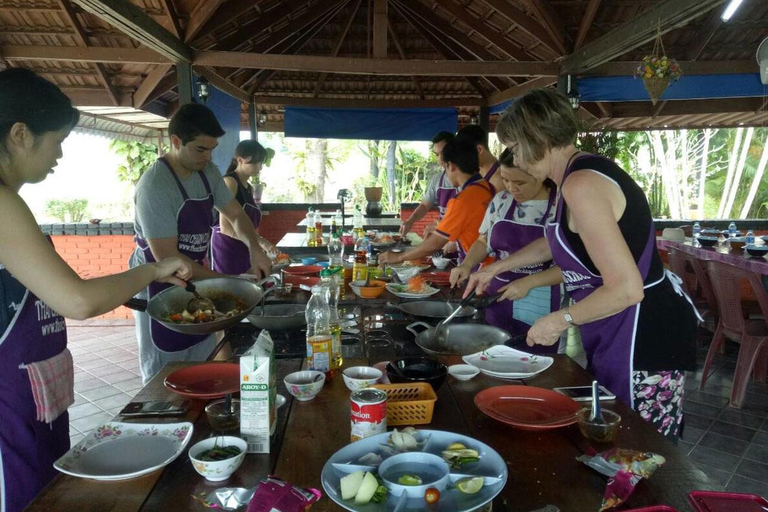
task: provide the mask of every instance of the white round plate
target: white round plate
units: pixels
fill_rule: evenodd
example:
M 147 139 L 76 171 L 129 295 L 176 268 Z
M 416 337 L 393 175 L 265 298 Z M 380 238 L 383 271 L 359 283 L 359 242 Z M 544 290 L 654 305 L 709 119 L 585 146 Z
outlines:
M 486 484 L 478 493 L 470 495 L 461 493 L 451 485 L 443 492 L 437 505 L 429 507 L 430 512 L 465 512 L 474 510 L 486 504 L 499 494 L 506 483 L 508 475 L 507 465 L 499 454 L 489 446 L 470 437 L 445 431 L 427 430 L 419 430 L 417 437 L 421 451 L 441 456 L 443 450 L 453 443 L 459 442 L 480 453 L 480 461 L 460 471 L 451 470 L 450 477 L 451 483 L 468 476 L 483 476 Z M 370 452 L 376 453 L 386 458 L 387 450 L 381 446 L 386 445 L 389 432 L 366 438 L 348 445 L 334 454 L 324 466 L 321 476 L 322 484 L 327 496 L 344 509 L 354 512 L 386 512 L 423 511 L 427 509 L 424 498 L 398 498 L 390 495 L 387 500 L 379 504 L 371 503 L 356 506 L 353 499 L 345 500 L 341 499 L 340 478 L 358 470 L 374 471 L 376 467 L 358 463 L 359 459 Z
M 109 481 L 129 479 L 148 474 L 169 464 L 183 452 L 192 437 L 193 425 L 188 422 L 179 423 L 149 424 L 112 422 L 98 426 L 54 463 L 54 467 L 61 472 L 78 477 Z
M 462 357 L 463 361 L 480 369 L 480 371 L 490 376 L 505 379 L 525 379 L 542 372 L 551 366 L 555 360 L 551 357 L 533 354 L 521 351 L 502 345 L 496 345 L 485 350 Z

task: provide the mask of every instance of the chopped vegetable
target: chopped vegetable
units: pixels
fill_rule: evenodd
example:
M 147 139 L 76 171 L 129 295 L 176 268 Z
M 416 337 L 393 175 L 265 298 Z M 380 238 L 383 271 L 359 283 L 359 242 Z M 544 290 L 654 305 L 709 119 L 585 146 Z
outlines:
M 427 283 L 425 278 L 419 275 L 416 275 L 408 280 L 408 293 L 426 293 L 429 291 L 429 287 Z
M 355 497 L 363 481 L 364 473 L 362 469 L 341 478 L 340 481 L 342 499 L 346 500 Z
M 398 483 L 401 485 L 411 486 L 415 486 L 422 485 L 422 479 L 418 475 L 408 474 L 404 474 L 398 478 Z
M 468 477 L 458 480 L 455 485 L 458 490 L 463 493 L 468 494 L 474 494 L 478 492 L 483 488 L 484 484 L 484 479 L 481 477 L 474 476 L 476 477 Z
M 387 496 L 387 489 L 384 485 L 380 477 L 377 474 L 376 477 L 379 485 L 371 500 L 374 503 L 380 503 L 386 500 Z
M 236 456 L 241 453 L 241 449 L 235 446 L 215 447 L 204 451 L 196 457 L 200 460 L 208 462 L 225 460 Z
M 359 505 L 369 503 L 379 487 L 379 483 L 375 476 L 371 472 L 366 472 L 363 478 L 363 480 L 355 496 L 355 504 Z
M 424 498 L 427 504 L 434 504 L 438 502 L 440 498 L 440 493 L 438 489 L 434 488 L 428 488 L 425 492 Z
M 480 458 L 480 453 L 473 449 L 466 448 L 466 446 L 460 443 L 452 443 L 447 449 L 442 452 L 442 456 L 445 461 L 448 462 L 452 469 L 458 469 L 464 465 L 479 462 Z
M 394 429 L 392 434 L 388 438 L 388 444 L 399 450 L 404 450 L 406 451 L 418 449 L 418 442 L 415 435 L 417 431 L 411 427 L 408 427 L 412 430 L 405 429 L 401 431 Z

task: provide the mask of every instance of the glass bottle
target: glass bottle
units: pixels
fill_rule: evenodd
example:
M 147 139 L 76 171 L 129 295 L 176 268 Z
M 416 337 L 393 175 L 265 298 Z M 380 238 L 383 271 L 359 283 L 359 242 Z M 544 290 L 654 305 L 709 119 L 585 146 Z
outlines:
M 340 297 L 340 289 L 333 273 L 330 269 L 325 269 L 320 273 L 321 283 L 325 291 L 328 304 L 330 311 L 331 354 L 331 371 L 340 370 L 343 362 L 341 346 L 341 320 L 339 314 L 338 308 Z
M 355 208 L 355 211 L 353 217 L 353 235 L 355 240 L 357 240 L 364 237 L 365 233 L 363 226 L 363 215 L 358 204 Z
M 331 365 L 332 353 L 331 314 L 324 286 L 318 285 L 312 288 L 312 295 L 307 305 L 305 316 L 307 323 L 307 358 L 309 369 L 324 372 L 327 380 L 333 377 Z
M 314 241 L 316 236 L 315 231 L 315 217 L 314 212 L 312 207 L 308 207 L 308 212 L 306 218 L 306 227 L 307 245 L 312 248 L 315 244 Z
M 365 281 L 367 276 L 367 255 L 368 241 L 366 237 L 361 237 L 356 240 L 355 245 L 355 259 L 353 267 L 353 272 L 352 281 Z
M 333 274 L 333 277 L 340 289 L 340 294 L 343 299 L 344 293 L 344 246 L 341 240 L 341 229 L 339 226 L 338 231 L 331 232 L 331 238 L 328 244 L 329 264 L 329 268 Z

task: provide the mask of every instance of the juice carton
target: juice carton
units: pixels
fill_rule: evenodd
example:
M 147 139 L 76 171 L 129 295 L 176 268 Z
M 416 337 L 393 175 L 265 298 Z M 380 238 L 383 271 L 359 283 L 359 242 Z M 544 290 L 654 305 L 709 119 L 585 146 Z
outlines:
M 242 438 L 247 442 L 247 453 L 270 453 L 270 435 L 274 433 L 276 425 L 276 379 L 273 349 L 274 345 L 270 335 L 267 331 L 262 331 L 254 344 L 240 357 L 241 408 L 240 412 L 241 418 L 240 425 Z

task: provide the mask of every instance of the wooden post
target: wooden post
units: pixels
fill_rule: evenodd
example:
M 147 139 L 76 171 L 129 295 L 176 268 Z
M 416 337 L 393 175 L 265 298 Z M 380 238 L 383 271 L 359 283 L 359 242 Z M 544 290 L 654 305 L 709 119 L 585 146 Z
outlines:
M 194 102 L 193 96 L 191 64 L 181 62 L 176 64 L 176 71 L 178 87 L 179 106 Z
M 387 59 L 387 36 L 388 14 L 388 0 L 374 0 L 373 31 L 373 58 L 378 59 Z
M 489 131 L 489 125 L 490 127 L 489 120 L 490 110 L 488 106 L 481 106 L 479 110 L 479 126 L 484 129 L 488 133 Z
M 258 125 L 256 104 L 253 100 L 248 103 L 248 120 L 251 138 L 253 140 L 258 140 Z

